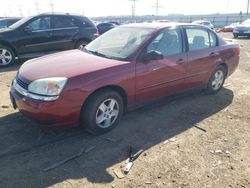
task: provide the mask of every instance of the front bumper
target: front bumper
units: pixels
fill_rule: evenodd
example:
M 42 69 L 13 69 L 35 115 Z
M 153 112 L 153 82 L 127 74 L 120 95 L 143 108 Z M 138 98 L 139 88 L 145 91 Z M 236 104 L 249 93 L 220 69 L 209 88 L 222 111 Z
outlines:
M 78 100 L 76 102 L 69 100 L 69 96 L 66 95 L 58 97 L 56 99 L 49 101 L 44 101 L 37 99 L 31 98 L 31 96 L 27 95 L 12 85 L 10 92 L 10 98 L 14 108 L 17 108 L 22 114 L 44 127 L 70 127 L 79 125 L 81 106 Z
M 250 36 L 250 30 L 233 30 L 233 34 L 240 36 Z

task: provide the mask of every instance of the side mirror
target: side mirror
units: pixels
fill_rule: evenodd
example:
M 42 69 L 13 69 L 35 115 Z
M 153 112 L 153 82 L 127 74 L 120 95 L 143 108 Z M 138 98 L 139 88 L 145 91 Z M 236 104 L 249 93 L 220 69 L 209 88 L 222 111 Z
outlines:
M 143 58 L 143 62 L 146 62 L 154 60 L 160 60 L 164 58 L 163 54 L 158 51 L 155 51 L 153 50 L 151 51 L 146 54 L 145 55 Z
M 32 34 L 32 28 L 30 26 L 26 26 L 25 28 L 24 26 L 24 30 L 25 32 L 30 34 L 31 32 Z

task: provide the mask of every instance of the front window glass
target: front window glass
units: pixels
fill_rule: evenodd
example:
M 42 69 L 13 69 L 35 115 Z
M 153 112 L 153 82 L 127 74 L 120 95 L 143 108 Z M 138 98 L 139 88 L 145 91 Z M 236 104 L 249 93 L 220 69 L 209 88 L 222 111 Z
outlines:
M 179 29 L 170 29 L 161 33 L 148 45 L 147 49 L 147 53 L 149 53 L 151 51 L 156 51 L 160 52 L 163 56 L 167 56 L 177 54 L 182 52 L 182 42 L 181 33 Z
M 32 30 L 32 31 L 36 31 L 43 30 L 51 29 L 51 21 L 50 17 L 41 17 L 33 21 L 28 25 Z
M 136 28 L 118 27 L 107 32 L 96 39 L 89 44 L 85 47 L 86 50 L 93 53 L 94 54 L 102 56 L 109 58 L 124 60 L 130 57 L 150 34 L 152 31 L 152 29 L 144 28 Z

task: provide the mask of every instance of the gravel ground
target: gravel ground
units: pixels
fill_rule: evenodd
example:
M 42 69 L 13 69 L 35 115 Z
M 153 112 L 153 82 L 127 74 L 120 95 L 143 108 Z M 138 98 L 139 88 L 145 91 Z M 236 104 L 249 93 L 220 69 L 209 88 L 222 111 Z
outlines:
M 0 106 L 0 187 L 20 187 L 103 187 L 175 187 L 192 188 L 208 187 L 215 188 L 234 187 L 245 188 L 250 187 L 250 95 L 250 39 L 239 39 L 242 48 L 240 65 L 236 72 L 226 81 L 224 89 L 216 95 L 208 96 L 201 92 L 189 93 L 174 99 L 168 97 L 155 104 L 144 107 L 131 112 L 127 113 L 118 127 L 104 136 L 92 136 L 77 128 L 58 130 L 43 131 L 34 124 L 22 116 L 19 112 L 12 109 L 8 94 L 11 82 L 20 64 L 9 68 L 0 69 L 0 89 L 1 93 Z M 135 151 L 144 148 L 144 152 L 135 162 L 129 174 L 120 179 L 115 176 L 114 171 L 119 171 L 125 166 L 130 144 Z M 46 173 L 43 169 L 76 153 L 83 149 L 87 149 L 92 146 L 97 146 L 93 150 Z M 221 34 L 225 37 L 231 38 L 231 34 Z

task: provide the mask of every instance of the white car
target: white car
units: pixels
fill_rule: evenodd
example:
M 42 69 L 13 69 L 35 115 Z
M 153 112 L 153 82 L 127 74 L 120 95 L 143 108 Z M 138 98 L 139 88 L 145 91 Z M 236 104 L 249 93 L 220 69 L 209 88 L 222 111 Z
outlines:
M 197 20 L 192 22 L 193 24 L 197 24 L 205 26 L 213 30 L 214 29 L 214 25 L 209 21 L 205 20 Z
M 248 19 L 246 20 L 240 24 L 235 27 L 233 31 L 233 34 L 234 38 L 238 38 L 240 36 L 246 36 L 250 37 L 250 19 Z

